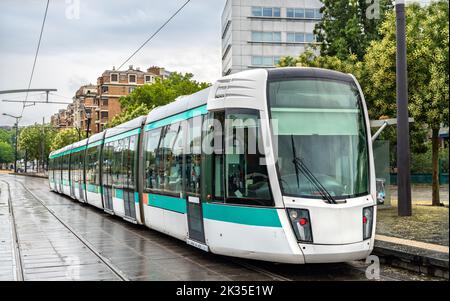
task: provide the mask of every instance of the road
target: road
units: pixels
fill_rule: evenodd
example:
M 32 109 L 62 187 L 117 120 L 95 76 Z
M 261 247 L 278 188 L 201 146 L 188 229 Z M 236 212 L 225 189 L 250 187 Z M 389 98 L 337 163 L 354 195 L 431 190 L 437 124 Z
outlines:
M 368 265 L 361 261 L 333 264 L 290 265 L 270 263 L 219 256 L 196 249 L 181 241 L 142 226 L 134 225 L 91 206 L 83 204 L 50 191 L 46 179 L 7 175 L 0 175 L 0 186 L 2 190 L 0 194 L 0 280 L 175 280 L 259 281 L 276 280 L 284 281 L 295 280 L 366 280 L 366 269 Z M 381 264 L 380 280 L 441 280 Z

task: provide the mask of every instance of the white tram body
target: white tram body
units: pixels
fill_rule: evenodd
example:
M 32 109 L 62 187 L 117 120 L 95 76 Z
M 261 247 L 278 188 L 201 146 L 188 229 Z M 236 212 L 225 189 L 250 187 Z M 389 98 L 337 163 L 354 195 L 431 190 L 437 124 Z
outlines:
M 376 193 L 374 165 L 368 113 L 360 86 L 352 75 L 318 68 L 281 68 L 272 70 L 256 69 L 223 77 L 211 87 L 153 110 L 148 114 L 51 153 L 49 168 L 49 183 L 52 190 L 90 204 L 127 220 L 167 234 L 207 251 L 224 255 L 268 261 L 299 264 L 310 263 L 342 262 L 366 258 L 373 249 L 376 219 Z M 256 138 L 261 148 L 251 152 L 250 137 Z M 242 153 L 226 152 L 241 146 Z M 239 129 L 245 139 L 238 140 Z M 227 121 L 245 120 L 235 124 Z M 204 151 L 209 146 L 212 151 Z

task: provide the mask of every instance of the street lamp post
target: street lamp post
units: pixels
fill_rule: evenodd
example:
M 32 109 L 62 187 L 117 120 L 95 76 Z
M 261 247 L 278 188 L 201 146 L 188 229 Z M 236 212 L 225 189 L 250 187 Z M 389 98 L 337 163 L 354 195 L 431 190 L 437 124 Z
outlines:
M 410 161 L 410 149 L 409 134 L 408 111 L 408 97 L 407 74 L 407 60 L 406 35 L 405 0 L 396 0 L 395 6 L 396 14 L 396 40 L 397 44 L 396 61 L 396 82 L 397 104 L 397 174 L 398 196 L 398 216 L 411 216 L 412 212 L 411 205 Z
M 85 110 L 86 114 L 87 121 L 86 134 L 86 138 L 89 138 L 90 125 L 91 119 L 91 113 L 90 109 L 87 109 Z
M 22 116 L 15 116 L 10 114 L 4 113 L 2 114 L 5 116 L 11 117 L 16 119 L 15 126 L 16 130 L 15 139 L 15 155 L 14 168 L 14 172 L 17 173 L 17 169 L 18 145 L 18 125 L 19 121 Z

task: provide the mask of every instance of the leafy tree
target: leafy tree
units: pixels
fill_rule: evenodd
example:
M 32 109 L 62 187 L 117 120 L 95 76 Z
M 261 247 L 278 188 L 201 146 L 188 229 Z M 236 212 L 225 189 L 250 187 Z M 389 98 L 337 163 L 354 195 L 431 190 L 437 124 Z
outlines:
M 414 118 L 416 123 L 427 124 L 432 133 L 433 199 L 433 205 L 440 205 L 439 194 L 438 159 L 439 153 L 438 133 L 441 125 L 448 125 L 449 85 L 449 31 L 448 27 L 449 13 L 448 0 L 441 0 L 422 7 L 418 4 L 407 5 L 406 15 L 407 21 L 407 49 L 409 108 L 410 115 Z M 396 107 L 396 64 L 395 13 L 389 13 L 380 29 L 381 40 L 372 42 L 365 57 L 366 80 L 368 84 L 365 92 L 372 101 L 371 106 L 377 110 L 395 117 Z
M 120 98 L 121 106 L 123 110 L 120 114 L 114 117 L 112 121 L 107 124 L 107 127 L 112 127 L 142 115 L 146 115 L 153 108 L 167 104 L 173 101 L 179 96 L 192 94 L 200 90 L 207 88 L 210 84 L 193 80 L 193 74 L 189 73 L 184 74 L 172 72 L 169 77 L 163 80 L 157 78 L 155 83 L 137 87 L 131 94 Z
M 12 139 L 14 135 L 12 131 L 13 130 L 10 130 L 0 129 L 0 141 L 8 143 L 11 143 Z
M 50 152 L 50 148 L 51 142 L 56 134 L 56 130 L 49 125 L 50 124 L 44 125 L 35 124 L 24 128 L 20 131 L 18 143 L 19 149 L 26 153 L 27 160 L 40 160 L 44 157 L 44 161 L 47 159 Z M 42 148 L 43 147 L 44 152 L 42 155 Z
M 321 55 L 336 56 L 340 59 L 347 59 L 351 54 L 355 54 L 358 59 L 362 60 L 366 50 L 372 40 L 378 40 L 379 36 L 378 27 L 384 20 L 386 12 L 392 9 L 392 0 L 380 0 L 367 2 L 367 0 L 322 0 L 323 6 L 321 10 L 323 16 L 320 22 L 316 26 L 314 32 L 317 36 L 317 41 L 322 43 L 320 45 Z
M 51 150 L 53 151 L 74 143 L 78 141 L 80 137 L 78 131 L 74 128 L 68 128 L 70 129 L 65 129 L 61 130 L 56 134 L 52 140 L 51 145 Z M 81 139 L 85 138 L 85 133 L 81 133 Z
M 12 146 L 8 143 L 3 141 L 0 141 L 0 163 L 9 163 L 14 161 L 14 150 Z

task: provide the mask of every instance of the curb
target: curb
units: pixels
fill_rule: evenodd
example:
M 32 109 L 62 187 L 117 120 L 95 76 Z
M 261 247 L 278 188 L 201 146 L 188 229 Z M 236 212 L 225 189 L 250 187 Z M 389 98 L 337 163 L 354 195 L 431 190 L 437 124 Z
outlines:
M 449 279 L 449 254 L 409 246 L 396 244 L 383 241 L 375 240 L 375 245 L 372 254 L 379 256 L 385 263 L 416 272 L 442 278 Z
M 42 178 L 46 179 L 49 177 L 47 176 L 34 174 L 24 173 L 11 173 L 11 175 L 18 176 L 25 176 L 38 178 Z

